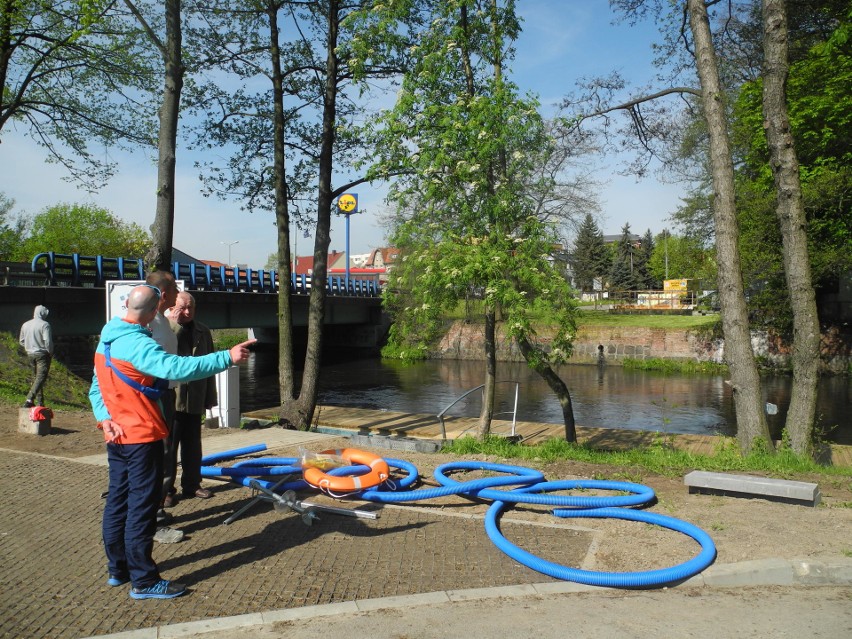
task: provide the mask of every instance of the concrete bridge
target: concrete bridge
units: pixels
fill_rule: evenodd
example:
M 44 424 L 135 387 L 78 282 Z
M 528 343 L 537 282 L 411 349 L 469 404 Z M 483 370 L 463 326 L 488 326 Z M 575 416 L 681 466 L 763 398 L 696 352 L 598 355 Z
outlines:
M 103 259 L 98 261 L 100 271 L 86 270 L 84 260 L 76 256 L 70 269 L 57 269 L 53 260 L 53 269 L 39 266 L 39 255 L 31 265 L 0 264 L 0 310 L 0 330 L 17 334 L 22 323 L 32 318 L 35 305 L 44 305 L 50 309 L 50 321 L 56 337 L 98 335 L 106 320 L 107 289 L 104 285 L 105 278 L 120 280 L 140 279 L 135 266 L 131 270 L 112 273 L 103 269 Z M 213 329 L 230 328 L 253 329 L 260 341 L 277 341 L 279 285 L 274 273 L 253 273 L 234 269 L 222 270 L 220 281 L 215 274 L 197 274 L 183 265 L 175 264 L 175 272 L 196 299 L 199 319 Z M 325 311 L 326 339 L 330 345 L 374 348 L 382 338 L 387 327 L 376 287 L 345 285 L 330 280 Z M 297 335 L 307 326 L 310 282 L 293 278 L 289 290 L 293 314 L 293 326 Z

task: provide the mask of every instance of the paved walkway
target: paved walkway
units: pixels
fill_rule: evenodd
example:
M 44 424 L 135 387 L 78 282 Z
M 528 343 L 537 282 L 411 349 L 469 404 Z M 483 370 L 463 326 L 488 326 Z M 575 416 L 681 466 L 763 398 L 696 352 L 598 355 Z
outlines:
M 507 558 L 484 536 L 481 505 L 460 499 L 446 508 L 368 504 L 380 516 L 374 520 L 327 515 L 309 528 L 294 513 L 280 513 L 263 502 L 229 525 L 222 522 L 252 497 L 250 490 L 229 484 L 217 485 L 213 500 L 184 499 L 172 511 L 188 538 L 180 544 L 155 546 L 155 557 L 166 578 L 178 578 L 192 585 L 190 595 L 169 601 L 130 602 L 125 588 L 108 588 L 99 533 L 106 479 L 104 456 L 70 459 L 0 450 L 0 483 L 5 516 L 0 527 L 0 636 L 9 638 L 58 639 L 116 635 L 123 639 L 314 636 L 334 627 L 333 637 L 366 620 L 379 625 L 373 630 L 351 631 L 345 636 L 470 637 L 564 636 L 567 620 L 533 612 L 540 606 L 584 605 L 577 597 L 601 598 L 603 592 L 634 603 L 633 615 L 655 594 L 588 588 L 550 579 Z M 852 625 L 848 599 L 852 583 L 852 558 L 808 563 L 774 560 L 715 566 L 675 589 L 679 596 L 692 587 L 703 599 L 730 586 L 770 584 L 792 587 L 815 584 L 842 584 L 834 606 L 826 604 L 809 628 L 830 625 L 831 634 L 809 636 L 842 636 Z M 531 551 L 565 565 L 585 566 L 593 559 L 597 543 L 594 531 L 579 526 L 545 525 L 508 517 L 500 525 L 508 538 L 529 540 Z M 264 443 L 273 454 L 295 457 L 297 446 L 335 440 L 332 436 L 271 428 L 222 433 L 205 439 L 206 453 Z M 413 619 L 420 619 L 425 627 L 402 629 Z M 600 617 L 597 628 L 606 630 L 613 623 Z M 525 609 L 531 618 L 517 617 Z

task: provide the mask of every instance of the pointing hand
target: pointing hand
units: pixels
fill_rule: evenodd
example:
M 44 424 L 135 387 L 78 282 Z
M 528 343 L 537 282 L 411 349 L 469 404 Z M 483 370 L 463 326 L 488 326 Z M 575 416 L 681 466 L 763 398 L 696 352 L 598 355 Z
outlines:
M 249 347 L 253 346 L 257 341 L 255 338 L 236 345 L 229 350 L 230 355 L 233 363 L 236 364 L 242 363 L 248 359 L 250 352 Z

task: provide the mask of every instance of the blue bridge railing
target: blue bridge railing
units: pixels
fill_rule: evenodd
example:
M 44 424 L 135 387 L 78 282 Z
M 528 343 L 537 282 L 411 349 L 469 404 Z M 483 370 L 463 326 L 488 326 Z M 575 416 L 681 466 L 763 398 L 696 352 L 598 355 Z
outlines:
M 108 280 L 144 279 L 144 261 L 139 258 L 111 258 L 100 256 L 89 257 L 76 254 L 61 254 L 53 252 L 45 252 L 37 255 L 32 259 L 31 268 L 33 273 L 44 275 L 46 286 L 61 286 L 103 287 Z M 183 280 L 186 290 L 273 293 L 279 292 L 280 283 L 276 270 L 269 270 L 221 266 L 217 267 L 194 263 L 183 263 L 175 261 L 171 267 L 176 279 Z M 350 277 L 347 283 L 345 276 L 328 276 L 327 281 L 327 292 L 331 296 L 377 297 L 381 295 L 381 287 L 375 278 Z M 291 274 L 290 294 L 310 294 L 311 278 L 305 275 Z

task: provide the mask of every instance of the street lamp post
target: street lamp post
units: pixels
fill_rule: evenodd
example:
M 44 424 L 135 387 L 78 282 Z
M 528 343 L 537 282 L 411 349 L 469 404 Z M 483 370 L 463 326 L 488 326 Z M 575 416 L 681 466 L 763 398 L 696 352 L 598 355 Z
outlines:
M 220 241 L 220 244 L 227 245 L 228 247 L 228 266 L 231 266 L 231 249 L 232 245 L 239 243 L 239 240 L 237 240 L 232 242 Z

